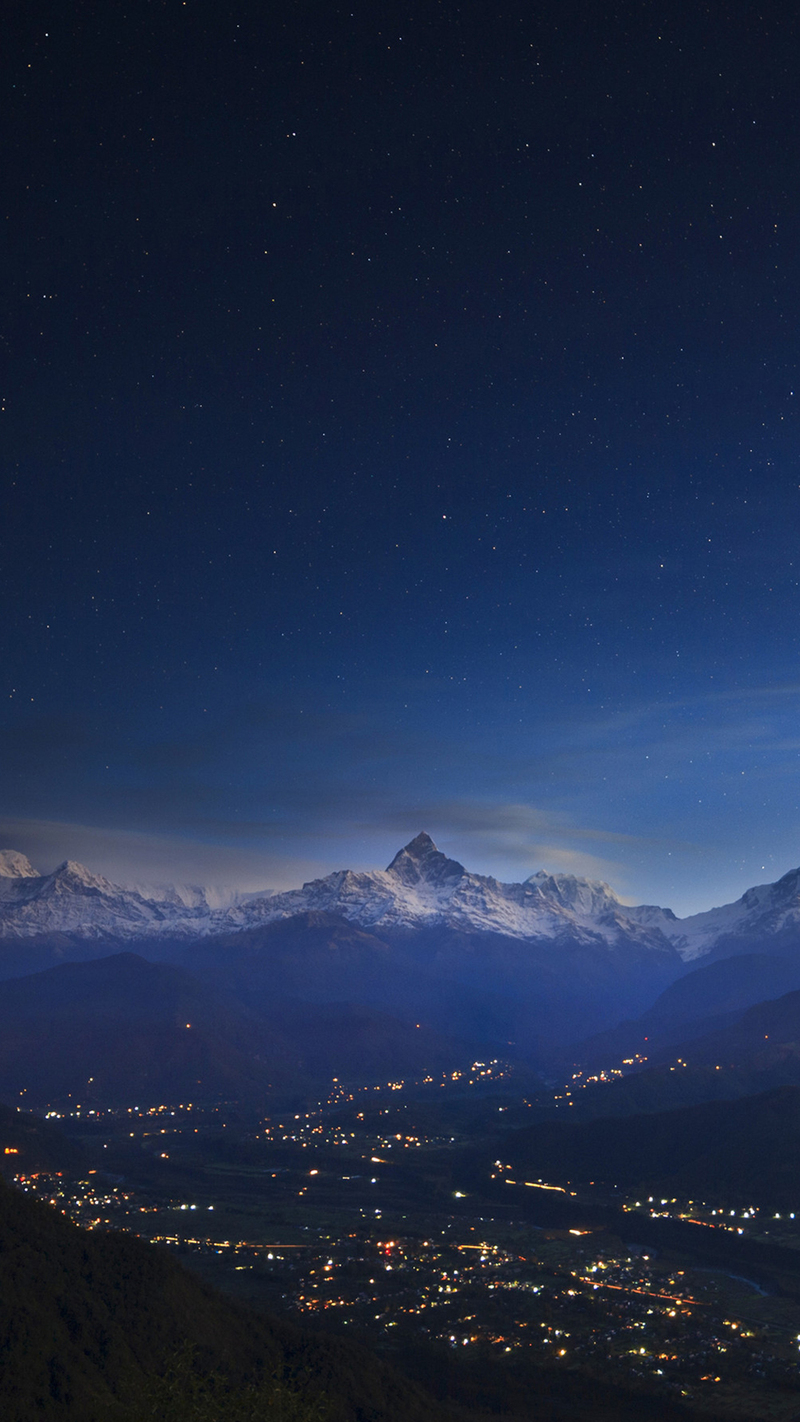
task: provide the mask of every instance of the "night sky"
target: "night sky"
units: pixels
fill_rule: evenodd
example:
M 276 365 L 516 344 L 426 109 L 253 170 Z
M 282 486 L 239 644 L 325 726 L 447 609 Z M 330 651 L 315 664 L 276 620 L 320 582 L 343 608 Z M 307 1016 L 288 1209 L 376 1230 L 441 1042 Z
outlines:
M 122 881 L 187 880 L 282 888 L 337 867 L 380 867 L 421 828 L 472 869 L 518 879 L 541 867 L 605 878 L 623 895 L 689 912 L 721 902 L 800 863 L 798 334 L 800 330 L 800 22 L 787 6 L 714 3 L 305 3 L 145 0 L 44 4 L 11 3 L 3 42 L 2 403 L 0 838 L 46 870 L 68 856 Z

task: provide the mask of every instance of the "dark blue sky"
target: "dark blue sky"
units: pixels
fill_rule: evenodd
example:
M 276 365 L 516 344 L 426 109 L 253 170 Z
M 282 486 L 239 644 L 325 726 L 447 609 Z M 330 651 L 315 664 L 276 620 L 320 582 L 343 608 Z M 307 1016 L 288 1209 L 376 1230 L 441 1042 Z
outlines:
M 688 911 L 721 901 L 800 862 L 798 608 L 800 234 L 797 18 L 748 4 L 551 3 L 512 6 L 181 3 L 46 5 L 16 4 L 2 61 L 7 137 L 3 233 L 3 452 L 0 837 L 46 868 L 69 854 L 121 879 L 195 878 L 284 886 L 333 867 L 379 865 L 421 827 L 474 868 L 518 878 L 543 865 L 607 878 L 621 893 Z

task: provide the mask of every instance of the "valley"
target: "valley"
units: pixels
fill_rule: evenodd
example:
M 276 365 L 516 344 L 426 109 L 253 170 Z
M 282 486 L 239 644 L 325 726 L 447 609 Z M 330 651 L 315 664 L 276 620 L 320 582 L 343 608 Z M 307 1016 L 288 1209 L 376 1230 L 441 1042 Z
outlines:
M 800 906 L 782 881 L 711 917 L 728 935 L 744 923 L 743 952 L 718 957 L 703 915 L 704 952 L 697 963 L 665 910 L 616 908 L 602 884 L 539 875 L 526 888 L 479 880 L 418 835 L 380 875 L 339 876 L 280 899 L 214 907 L 203 894 L 138 901 L 74 867 L 38 878 L 6 855 L 4 988 L 0 1016 L 0 1161 L 17 1191 L 64 1214 L 94 1238 L 130 1237 L 172 1256 L 231 1302 L 331 1339 L 364 1345 L 461 1422 L 677 1418 L 793 1421 L 800 1412 L 800 1064 L 800 942 L 786 938 Z M 109 916 L 131 930 L 113 941 L 97 928 Z M 520 914 L 538 914 L 538 935 L 519 937 Z M 12 925 L 43 923 L 48 931 L 21 936 Z M 750 932 L 756 914 L 763 934 L 754 952 Z M 414 906 L 425 922 L 397 921 Z M 475 926 L 491 907 L 493 927 Z
M 449 1397 L 474 1402 L 472 1370 L 480 1364 L 483 1399 L 508 1400 L 510 1379 L 528 1373 L 565 1400 L 581 1378 L 638 1401 L 643 1417 L 661 1400 L 703 1416 L 793 1418 L 800 1403 L 800 1208 L 768 1224 L 759 1202 L 635 1200 L 618 1189 L 577 1184 L 560 1175 L 524 1182 L 494 1150 L 510 1155 L 532 1128 L 519 1124 L 542 1109 L 509 1063 L 481 1061 L 425 1081 L 332 1082 L 324 1099 L 275 1098 L 266 1117 L 249 1118 L 236 1103 L 162 1103 L 108 1109 L 76 1107 L 46 1114 L 94 1164 L 83 1177 L 36 1170 L 16 1174 L 17 1187 L 58 1207 L 88 1230 L 123 1230 L 169 1250 L 201 1276 L 234 1297 L 315 1328 L 362 1340 L 430 1387 L 446 1355 Z M 588 1415 L 574 1396 L 572 1416 Z M 713 1227 L 716 1255 L 707 1245 Z

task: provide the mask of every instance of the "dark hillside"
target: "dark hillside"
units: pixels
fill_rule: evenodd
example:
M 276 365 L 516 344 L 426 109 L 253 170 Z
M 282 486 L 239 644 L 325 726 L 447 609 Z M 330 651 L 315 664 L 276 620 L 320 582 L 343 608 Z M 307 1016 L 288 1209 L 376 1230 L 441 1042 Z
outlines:
M 584 1078 L 573 1094 L 571 1112 L 579 1119 L 625 1115 L 645 1111 L 664 1111 L 701 1102 L 760 1094 L 785 1086 L 800 1086 L 800 990 L 715 1018 L 702 1019 L 665 1028 L 651 1014 L 635 1023 L 625 1023 L 615 1032 L 589 1039 L 576 1054 L 584 1069 Z M 637 1052 L 648 1060 L 642 1069 L 610 1082 L 591 1081 L 591 1071 L 620 1062 L 620 1051 Z M 745 972 L 724 975 L 725 994 L 717 997 L 717 1007 L 731 1002 L 752 983 L 752 960 L 740 959 Z M 712 978 L 717 964 L 701 970 Z M 673 1000 L 672 989 L 661 999 Z M 690 983 L 689 977 L 675 987 Z
M 193 970 L 237 993 L 240 999 L 269 1017 L 287 1001 L 321 1004 L 350 1003 L 386 1011 L 408 1022 L 420 1021 L 437 1032 L 485 1044 L 506 1044 L 513 1033 L 514 1011 L 506 996 L 486 983 L 476 986 L 458 981 L 457 974 L 442 978 L 436 960 L 436 945 L 422 934 L 407 935 L 396 942 L 369 932 L 330 912 L 310 911 L 257 928 L 202 939 L 186 951 L 185 961 Z
M 266 987 L 237 999 L 221 983 L 207 982 L 182 967 L 149 962 L 137 954 L 125 953 L 81 963 L 69 963 L 5 983 L 0 1006 L 0 1096 L 39 1106 L 71 1100 L 105 1105 L 170 1100 L 261 1099 L 267 1089 L 351 1075 L 369 1079 L 450 1069 L 469 1061 L 473 1046 L 438 1033 L 427 1024 L 404 1021 L 372 1007 L 279 1000 Z
M 720 1064 L 740 1067 L 747 1062 L 763 1070 L 783 1062 L 795 1062 L 800 1069 L 800 991 L 793 991 L 773 1000 L 761 1002 L 750 1008 L 735 1023 L 688 1042 L 682 1054 L 691 1065 L 705 1066 Z
M 715 1101 L 671 1111 L 583 1122 L 549 1121 L 506 1134 L 496 1147 L 504 1164 L 511 1165 L 514 1179 L 617 1185 L 625 1189 L 649 1187 L 706 1198 L 752 1199 L 759 1203 L 800 1210 L 800 1186 L 797 1163 L 800 1158 L 800 1088 L 791 1086 L 734 1101 Z
M 324 1391 L 331 1422 L 433 1422 L 447 1415 L 428 1397 L 358 1345 L 312 1336 L 237 1306 L 212 1291 L 163 1252 L 126 1234 L 86 1234 L 46 1205 L 20 1195 L 0 1181 L 0 1390 L 3 1422 L 138 1422 L 149 1414 L 146 1398 L 159 1396 L 158 1374 L 195 1354 L 196 1365 L 189 1385 L 202 1392 L 201 1374 L 215 1368 L 224 1376 L 229 1395 L 222 1396 L 214 1418 L 278 1415 L 268 1407 L 276 1375 L 284 1377 L 291 1394 L 293 1377 L 307 1377 L 303 1390 L 307 1403 Z M 264 1385 L 265 1412 L 233 1410 L 234 1395 L 256 1382 Z M 312 1417 L 314 1411 L 290 1411 L 291 1398 L 285 1401 L 285 1416 Z
M 285 1003 L 271 1020 L 292 1043 L 309 1077 L 327 1080 L 334 1076 L 340 1079 L 388 1079 L 392 1077 L 421 1077 L 428 1071 L 446 1071 L 472 1060 L 476 1049 L 475 1045 L 439 1033 L 426 1024 L 401 1020 L 377 1009 L 343 1003 L 320 1004 L 306 1003 Z
M 247 1098 L 269 1086 L 301 1077 L 300 1060 L 283 1035 L 248 1013 L 238 1002 L 205 985 L 183 968 L 151 963 L 134 953 L 124 953 L 87 962 L 66 964 L 5 983 L 0 1006 L 0 1095 L 39 1105 L 68 1099 L 110 1103 L 223 1097 Z
M 591 1068 L 617 1066 L 624 1058 L 640 1053 L 652 1064 L 675 1059 L 675 1047 L 729 1026 L 741 1018 L 748 1009 L 766 1000 L 773 1000 L 800 988 L 800 963 L 796 960 L 762 953 L 742 955 L 708 963 L 687 973 L 665 989 L 649 1009 L 637 1019 L 627 1021 L 580 1044 L 569 1060 Z
M 523 940 L 496 932 L 463 931 L 448 927 L 368 932 L 331 912 L 309 911 L 253 929 L 206 938 L 185 947 L 183 961 L 265 1011 L 285 997 L 315 1002 L 346 1002 L 377 1007 L 412 1021 L 421 1020 L 440 1032 L 506 1051 L 511 1043 L 524 1058 L 542 1063 L 563 1050 L 563 1044 L 618 1021 L 621 1014 L 640 1011 L 684 970 L 679 957 L 670 950 L 658 955 L 626 940 L 612 946 L 600 941 L 584 942 L 566 932 L 562 940 Z
M 762 1067 L 746 1062 L 739 1068 L 728 1065 L 690 1066 L 668 1065 L 649 1067 L 609 1082 L 590 1082 L 572 1093 L 573 1108 L 569 1112 L 569 1119 L 579 1121 L 668 1111 L 711 1102 L 733 1100 L 772 1091 L 784 1086 L 800 1086 L 800 1061 L 788 1058 Z M 558 1108 L 561 1119 L 566 1117 L 563 1097 Z M 682 1050 L 687 1051 L 689 1044 L 684 1043 Z M 552 1107 L 547 1114 L 552 1118 Z

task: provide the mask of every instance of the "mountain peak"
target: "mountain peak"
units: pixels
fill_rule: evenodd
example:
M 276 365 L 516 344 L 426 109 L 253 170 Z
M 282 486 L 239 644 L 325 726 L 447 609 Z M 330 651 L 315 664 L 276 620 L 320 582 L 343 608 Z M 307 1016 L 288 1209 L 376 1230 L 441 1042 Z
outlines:
M 15 878 L 25 878 L 40 877 L 34 869 L 25 855 L 17 851 L 11 850 L 0 850 L 0 877 Z
M 540 870 L 527 878 L 524 884 L 539 891 L 543 899 L 559 904 L 569 910 L 592 917 L 602 913 L 615 912 L 624 907 L 617 894 L 603 881 L 585 879 L 571 874 L 553 873 Z
M 460 863 L 450 859 L 439 851 L 431 837 L 426 832 L 421 832 L 396 854 L 385 872 L 391 873 L 408 885 L 416 884 L 423 881 L 430 884 L 436 884 L 461 878 L 466 871 Z
M 84 866 L 77 861 L 70 860 L 66 860 L 56 867 L 55 874 L 67 874 L 71 876 L 85 879 L 90 877 L 90 871 Z
M 72 886 L 79 885 L 85 888 L 112 891 L 114 887 L 101 876 L 93 874 L 83 865 L 76 861 L 66 860 L 53 871 L 51 879 L 54 883 L 67 883 Z
M 398 853 L 406 853 L 416 858 L 422 858 L 432 853 L 439 853 L 438 849 L 431 837 L 427 832 L 422 831 L 418 834 Z

